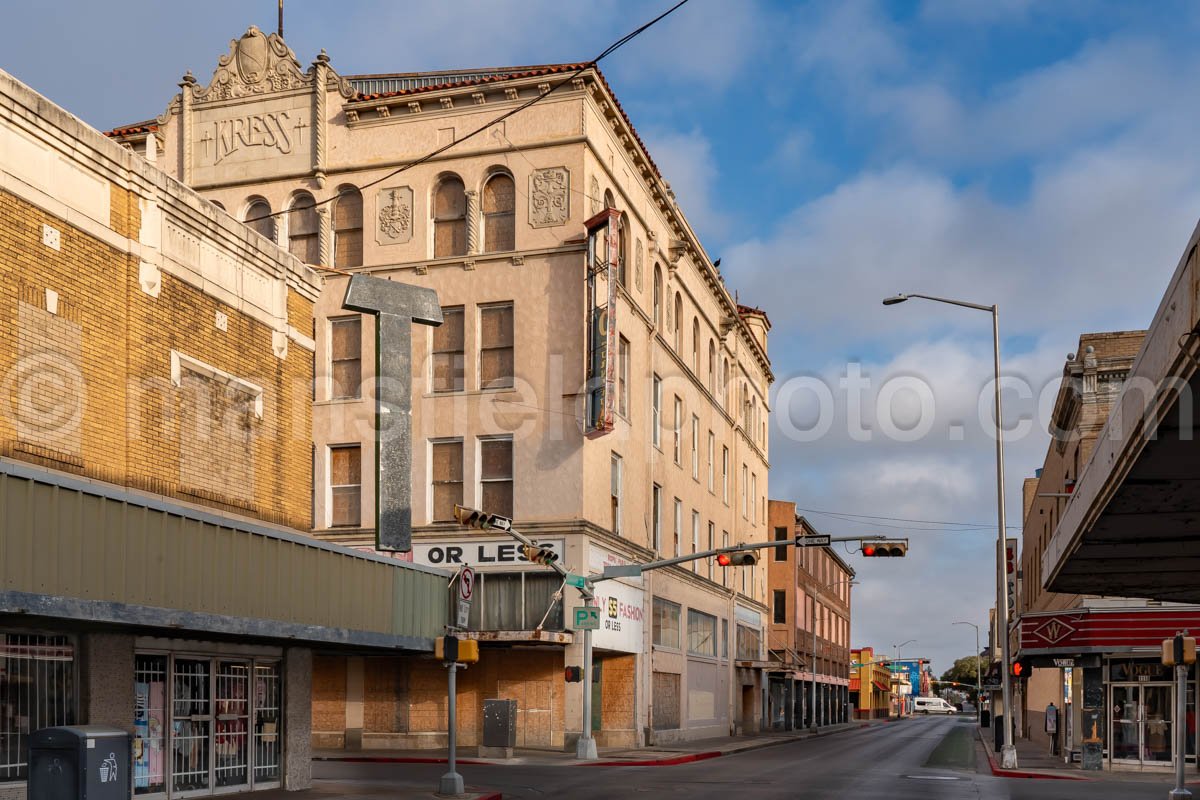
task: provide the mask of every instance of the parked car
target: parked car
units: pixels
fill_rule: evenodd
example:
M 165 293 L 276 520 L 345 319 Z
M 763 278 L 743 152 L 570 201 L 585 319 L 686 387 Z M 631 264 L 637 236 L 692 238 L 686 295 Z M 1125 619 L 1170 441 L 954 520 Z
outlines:
M 957 714 L 957 709 L 943 698 L 937 697 L 919 697 L 914 699 L 914 712 L 925 714 Z

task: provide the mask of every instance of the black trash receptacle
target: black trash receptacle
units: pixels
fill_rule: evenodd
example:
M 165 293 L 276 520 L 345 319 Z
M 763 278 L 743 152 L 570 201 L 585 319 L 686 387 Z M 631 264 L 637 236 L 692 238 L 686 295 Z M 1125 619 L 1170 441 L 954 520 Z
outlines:
M 517 700 L 491 699 L 484 699 L 484 720 L 483 743 L 484 747 L 507 748 L 515 748 L 517 704 Z
M 994 718 L 994 751 L 998 753 L 1002 751 L 1004 740 L 1004 727 L 1003 722 L 1004 718 L 1004 714 L 997 714 Z
M 986 728 L 990 726 L 991 712 L 987 709 L 981 709 L 979 713 L 980 723 L 980 727 Z
M 107 726 L 88 725 L 45 728 L 35 732 L 30 736 L 27 800 L 129 800 L 132 794 L 131 771 L 131 735 L 123 730 Z

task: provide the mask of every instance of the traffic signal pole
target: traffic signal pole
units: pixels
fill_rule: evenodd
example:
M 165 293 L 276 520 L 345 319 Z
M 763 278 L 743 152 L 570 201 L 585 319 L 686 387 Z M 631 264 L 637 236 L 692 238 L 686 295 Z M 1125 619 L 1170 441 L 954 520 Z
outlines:
M 797 537 L 791 542 L 776 541 L 742 544 L 639 564 L 606 566 L 601 574 L 582 576 L 581 584 L 573 583 L 582 595 L 585 607 L 594 606 L 595 582 L 623 577 L 636 577 L 647 571 L 720 555 L 739 553 L 782 546 L 825 546 L 834 542 L 858 542 L 887 540 L 882 536 L 831 537 L 827 536 Z M 591 732 L 593 667 L 592 660 L 592 630 L 588 628 L 583 630 L 583 717 L 580 737 L 577 742 L 576 757 L 580 760 L 595 760 L 597 756 L 596 744 Z M 527 547 L 537 548 L 536 543 L 513 528 L 511 519 L 457 506 L 454 514 L 460 524 L 506 533 Z M 571 574 L 561 565 L 557 561 L 545 563 L 567 581 Z M 451 669 L 451 682 L 455 673 Z

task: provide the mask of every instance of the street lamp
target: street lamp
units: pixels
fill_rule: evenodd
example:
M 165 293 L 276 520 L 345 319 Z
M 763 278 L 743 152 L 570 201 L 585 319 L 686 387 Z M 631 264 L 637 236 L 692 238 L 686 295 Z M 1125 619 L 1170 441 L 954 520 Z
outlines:
M 907 644 L 918 643 L 916 639 L 910 639 L 898 644 L 893 645 L 896 652 L 895 663 L 900 670 L 900 649 Z M 898 714 L 902 717 L 905 704 L 902 696 L 897 694 Z M 911 693 L 911 685 L 910 690 Z
M 898 644 L 893 645 L 896 651 L 896 662 L 900 662 L 900 648 L 908 644 L 917 643 L 917 640 L 911 639 Z
M 981 684 L 980 645 L 979 639 L 980 635 L 980 630 L 979 626 L 973 623 L 965 621 L 956 621 L 951 624 L 965 624 L 975 628 L 976 646 L 974 656 L 977 676 L 976 691 L 973 704 L 975 708 L 977 718 L 982 719 L 979 707 L 980 697 L 982 693 Z
M 911 294 L 900 294 L 886 298 L 882 301 L 885 306 L 895 305 L 911 298 L 918 298 L 988 312 L 992 315 L 993 329 L 995 394 L 994 401 L 996 440 L 996 469 L 998 516 L 998 535 L 996 557 L 996 595 L 1001 634 L 1001 669 L 1004 740 L 1002 752 L 1002 768 L 1014 770 L 1017 766 L 1017 756 L 1013 740 L 1012 702 L 1010 672 L 1009 616 L 1010 612 L 1006 587 L 1006 525 L 1004 495 L 1004 464 L 998 321 L 998 306 L 994 304 L 990 306 L 915 293 Z
M 816 655 L 817 651 L 815 617 L 815 597 L 810 603 L 810 627 L 812 639 L 812 664 L 810 664 L 811 687 L 810 700 L 810 712 L 811 716 L 810 723 L 810 728 L 815 730 L 819 727 L 817 722 L 816 689 Z M 829 589 L 842 584 L 858 585 L 854 578 L 839 580 L 821 587 L 823 589 Z

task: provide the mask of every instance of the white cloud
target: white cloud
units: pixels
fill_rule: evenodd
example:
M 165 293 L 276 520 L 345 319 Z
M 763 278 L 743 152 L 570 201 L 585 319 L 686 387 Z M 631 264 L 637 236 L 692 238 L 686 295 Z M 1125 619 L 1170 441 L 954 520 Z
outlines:
M 713 204 L 718 173 L 718 160 L 714 158 L 710 141 L 698 127 L 686 133 L 655 129 L 644 130 L 643 139 L 665 178 L 670 184 L 686 217 L 704 242 L 723 236 L 727 230 L 728 220 Z

